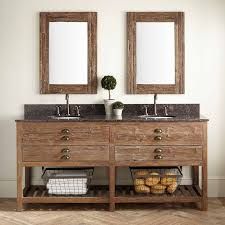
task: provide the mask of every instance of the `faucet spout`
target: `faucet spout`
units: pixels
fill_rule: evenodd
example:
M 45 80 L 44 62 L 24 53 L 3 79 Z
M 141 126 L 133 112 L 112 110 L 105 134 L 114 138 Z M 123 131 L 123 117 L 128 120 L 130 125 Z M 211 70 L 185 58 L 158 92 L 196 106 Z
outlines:
M 70 116 L 70 111 L 69 98 L 69 94 L 66 94 L 65 98 L 66 102 L 67 112 L 67 114 L 65 115 Z
M 157 94 L 154 94 L 154 116 L 157 116 L 157 101 L 156 103 L 157 99 Z

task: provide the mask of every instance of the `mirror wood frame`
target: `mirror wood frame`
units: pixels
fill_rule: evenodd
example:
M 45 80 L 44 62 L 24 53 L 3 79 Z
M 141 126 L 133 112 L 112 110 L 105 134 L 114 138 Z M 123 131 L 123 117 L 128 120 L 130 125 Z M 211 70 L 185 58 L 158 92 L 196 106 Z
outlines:
M 63 94 L 97 94 L 97 12 L 41 12 L 40 15 L 40 94 L 56 94 L 58 93 Z M 88 83 L 83 85 L 84 84 L 50 84 L 49 81 L 49 22 L 88 22 L 88 66 Z
M 127 12 L 127 55 L 128 53 L 127 60 L 127 71 L 128 75 L 127 80 L 127 92 L 130 94 L 184 94 L 184 83 L 185 73 L 184 62 L 185 58 L 184 49 L 184 12 Z M 175 84 L 137 84 L 136 81 L 136 22 L 175 22 Z

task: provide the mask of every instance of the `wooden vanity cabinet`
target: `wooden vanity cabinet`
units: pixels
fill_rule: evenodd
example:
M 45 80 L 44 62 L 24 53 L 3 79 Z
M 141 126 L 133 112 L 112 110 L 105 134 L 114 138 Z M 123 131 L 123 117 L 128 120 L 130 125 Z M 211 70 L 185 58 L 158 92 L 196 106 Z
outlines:
M 116 203 L 140 203 L 187 202 L 200 202 L 202 210 L 207 210 L 207 121 L 187 122 L 148 122 L 126 122 L 122 121 L 110 122 L 105 121 L 101 122 L 63 122 L 61 121 L 47 122 L 25 121 L 17 121 L 17 197 L 18 211 L 22 210 L 24 203 L 108 203 L 112 212 Z M 90 194 L 83 196 L 49 196 L 44 186 L 35 186 L 31 185 L 30 167 L 43 166 L 86 167 L 91 166 L 95 167 L 102 166 L 107 167 L 109 172 L 109 185 L 96 192 L 95 190 Z M 117 187 L 115 182 L 116 178 L 116 169 L 119 167 L 152 166 L 191 166 L 193 171 L 192 184 L 188 185 L 181 185 L 175 193 L 171 195 L 154 195 L 150 194 L 146 196 L 135 194 L 132 187 L 125 186 L 121 187 Z M 199 167 L 202 171 L 202 183 L 201 188 L 199 182 Z M 23 190 L 23 168 L 25 168 L 25 186 Z

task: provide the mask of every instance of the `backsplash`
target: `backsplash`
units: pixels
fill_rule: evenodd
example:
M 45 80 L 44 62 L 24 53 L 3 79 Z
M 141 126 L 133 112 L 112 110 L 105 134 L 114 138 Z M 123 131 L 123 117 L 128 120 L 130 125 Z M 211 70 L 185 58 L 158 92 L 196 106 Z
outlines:
M 198 118 L 200 115 L 200 108 L 199 104 L 157 104 L 157 111 L 159 115 L 164 115 L 164 107 L 168 105 L 168 113 L 177 116 L 183 116 L 191 118 Z M 59 104 L 24 104 L 24 119 L 46 118 L 47 116 L 51 116 L 56 114 L 56 107 Z M 105 114 L 104 105 L 102 104 L 71 104 L 70 107 L 72 116 L 75 112 L 75 106 L 80 106 L 80 113 L 82 116 L 103 115 Z M 145 106 L 148 106 L 148 114 L 153 114 L 153 110 L 154 104 L 124 104 L 123 116 L 136 116 L 141 115 L 145 113 Z M 62 103 L 61 108 L 63 114 L 66 110 L 66 105 Z

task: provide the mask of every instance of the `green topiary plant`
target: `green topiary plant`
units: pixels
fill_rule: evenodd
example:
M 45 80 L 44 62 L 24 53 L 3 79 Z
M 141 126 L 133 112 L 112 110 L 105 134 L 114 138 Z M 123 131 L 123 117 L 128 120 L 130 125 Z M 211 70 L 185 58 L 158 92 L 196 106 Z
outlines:
M 112 76 L 107 75 L 109 76 L 104 76 L 101 81 L 101 84 L 102 88 L 106 89 L 107 91 L 108 89 L 109 96 L 109 100 L 111 99 L 111 95 L 110 90 L 116 89 L 115 88 L 117 83 L 116 79 Z
M 123 109 L 124 108 L 124 104 L 122 102 L 118 101 L 114 103 L 113 102 L 112 108 L 115 109 Z

